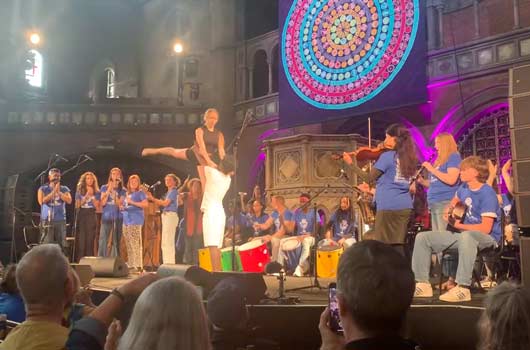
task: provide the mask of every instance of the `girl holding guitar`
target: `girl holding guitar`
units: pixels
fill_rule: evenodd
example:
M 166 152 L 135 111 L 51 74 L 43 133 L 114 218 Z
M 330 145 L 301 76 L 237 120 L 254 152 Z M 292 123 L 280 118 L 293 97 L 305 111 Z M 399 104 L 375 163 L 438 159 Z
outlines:
M 428 205 L 431 215 L 432 231 L 442 231 L 446 229 L 447 222 L 443 220 L 444 211 L 454 196 L 459 184 L 460 169 L 461 157 L 457 149 L 457 145 L 452 135 L 444 132 L 436 136 L 434 145 L 436 152 L 436 157 L 433 164 L 429 162 L 423 162 L 422 166 L 429 174 L 427 180 L 420 175 L 416 181 L 423 186 L 429 189 L 427 196 Z
M 170 156 L 178 159 L 190 161 L 196 165 L 202 187 L 205 188 L 205 178 L 204 167 L 208 166 L 216 168 L 221 160 L 225 158 L 225 142 L 223 133 L 215 127 L 219 119 L 219 113 L 215 108 L 209 108 L 204 114 L 204 124 L 195 130 L 195 139 L 194 143 L 190 148 L 178 149 L 170 147 L 156 148 L 146 148 L 142 150 L 142 156 L 163 155 Z
M 369 174 L 354 164 L 349 153 L 344 152 L 343 157 L 345 162 L 351 166 L 353 171 L 364 181 L 370 183 L 376 183 L 375 201 L 377 208 L 374 229 L 374 239 L 396 246 L 400 252 L 404 254 L 403 248 L 412 206 L 412 201 L 409 191 L 409 183 L 416 170 L 417 158 L 414 144 L 408 129 L 400 124 L 392 124 L 386 130 L 386 136 L 384 144 L 389 150 L 381 154 Z

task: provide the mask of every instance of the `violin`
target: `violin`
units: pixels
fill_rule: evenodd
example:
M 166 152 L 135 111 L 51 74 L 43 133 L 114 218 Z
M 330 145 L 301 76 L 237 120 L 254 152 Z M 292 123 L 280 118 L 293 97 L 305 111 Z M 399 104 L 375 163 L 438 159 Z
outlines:
M 382 142 L 375 147 L 369 148 L 371 147 L 360 147 L 355 151 L 351 152 L 347 152 L 350 156 L 355 157 L 358 162 L 369 161 L 374 161 L 378 160 L 381 155 L 382 154 L 387 151 L 392 150 L 392 149 L 388 147 Z M 331 156 L 334 160 L 338 160 L 343 158 L 343 154 L 335 154 Z

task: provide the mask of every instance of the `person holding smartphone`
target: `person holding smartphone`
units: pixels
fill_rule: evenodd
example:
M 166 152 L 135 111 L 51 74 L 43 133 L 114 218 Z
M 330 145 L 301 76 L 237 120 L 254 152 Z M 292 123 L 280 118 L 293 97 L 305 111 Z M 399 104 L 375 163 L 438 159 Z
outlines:
M 414 276 L 407 259 L 390 246 L 376 240 L 366 240 L 353 245 L 342 254 L 339 264 L 336 285 L 331 284 L 329 289 L 330 303 L 321 315 L 319 325 L 322 341 L 321 350 L 349 349 L 353 350 L 376 349 L 411 350 L 420 349 L 415 342 L 402 338 L 399 333 L 404 324 L 407 312 L 411 304 L 415 286 Z M 341 325 L 343 336 L 339 335 L 340 329 Z

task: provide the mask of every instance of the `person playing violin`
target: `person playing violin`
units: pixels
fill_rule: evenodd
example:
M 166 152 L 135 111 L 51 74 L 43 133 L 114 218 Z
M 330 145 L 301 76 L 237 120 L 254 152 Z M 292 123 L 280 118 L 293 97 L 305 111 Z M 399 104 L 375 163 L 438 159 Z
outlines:
M 354 163 L 349 153 L 344 152 L 343 156 L 344 160 L 361 179 L 370 184 L 376 183 L 375 201 L 377 208 L 374 229 L 374 239 L 395 246 L 397 250 L 404 254 L 403 247 L 406 235 L 408 223 L 413 206 L 409 190 L 410 178 L 416 173 L 417 158 L 415 146 L 407 128 L 400 124 L 392 124 L 386 130 L 386 136 L 384 142 L 385 147 L 391 150 L 382 153 L 369 173 L 362 170 Z

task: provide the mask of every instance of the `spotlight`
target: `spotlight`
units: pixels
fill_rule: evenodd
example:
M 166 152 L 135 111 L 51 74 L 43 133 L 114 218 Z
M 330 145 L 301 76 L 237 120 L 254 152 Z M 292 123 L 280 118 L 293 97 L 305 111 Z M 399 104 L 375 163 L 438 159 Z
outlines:
M 178 54 L 181 54 L 182 53 L 184 48 L 181 42 L 176 42 L 173 47 L 173 51 Z
M 35 32 L 29 35 L 29 40 L 33 45 L 37 45 L 41 42 L 41 38 L 39 34 Z

